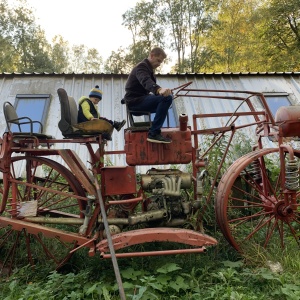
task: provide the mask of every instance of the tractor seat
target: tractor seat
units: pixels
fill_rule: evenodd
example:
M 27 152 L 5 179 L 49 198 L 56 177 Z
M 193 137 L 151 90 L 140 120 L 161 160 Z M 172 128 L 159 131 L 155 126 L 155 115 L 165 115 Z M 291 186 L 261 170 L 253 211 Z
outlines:
M 148 130 L 151 126 L 152 125 L 151 112 L 147 111 L 135 111 L 129 108 L 128 104 L 126 103 L 124 99 L 122 99 L 120 104 L 124 104 L 126 105 L 127 119 L 128 124 L 130 124 L 130 129 L 133 131 Z M 167 115 L 167 125 L 169 128 L 169 112 Z
M 61 119 L 58 124 L 59 129 L 61 130 L 62 134 L 65 138 L 78 138 L 96 136 L 102 135 L 103 138 L 107 140 L 111 140 L 111 135 L 113 131 L 113 127 L 110 123 L 105 120 L 100 119 L 81 123 L 77 123 L 78 110 L 77 105 L 73 97 L 69 97 L 66 92 L 63 88 L 59 88 L 57 91 L 59 98 L 61 109 Z
M 41 122 L 39 121 L 35 121 L 28 117 L 19 117 L 14 107 L 10 102 L 6 101 L 3 105 L 3 110 L 6 122 L 7 128 L 7 130 L 11 132 L 15 136 L 27 138 L 28 137 L 34 137 L 40 139 L 53 139 L 55 138 L 50 135 L 44 134 L 43 131 L 43 126 Z M 34 129 L 34 125 L 37 124 L 39 128 L 39 132 L 35 132 Z M 12 129 L 16 129 L 17 127 L 18 131 L 16 131 L 12 132 Z M 23 130 L 26 126 L 27 131 L 23 131 Z M 15 124 L 14 128 L 11 127 Z M 28 132 L 28 128 L 29 126 L 29 130 Z
M 125 104 L 126 105 L 127 121 L 127 122 L 130 126 L 129 128 L 132 130 L 141 130 L 146 129 L 148 130 L 151 126 L 151 113 L 148 111 L 135 111 L 130 109 L 127 104 L 126 104 L 124 99 L 122 99 L 121 102 L 121 104 Z

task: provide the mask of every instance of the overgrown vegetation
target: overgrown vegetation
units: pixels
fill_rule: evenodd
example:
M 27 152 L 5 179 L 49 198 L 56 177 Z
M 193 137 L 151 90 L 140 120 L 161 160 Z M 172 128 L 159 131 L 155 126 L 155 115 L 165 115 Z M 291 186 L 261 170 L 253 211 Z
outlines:
M 213 203 L 206 212 L 205 218 L 205 232 L 218 240 L 218 246 L 208 248 L 206 253 L 158 257 L 147 257 L 120 259 L 118 261 L 126 297 L 133 300 L 168 299 L 240 300 L 298 300 L 300 296 L 300 279 L 298 275 L 300 271 L 300 255 L 299 248 L 293 243 L 287 244 L 284 250 L 277 243 L 266 250 L 253 244 L 248 246 L 247 251 L 242 255 L 233 250 L 220 232 L 215 221 Z M 101 259 L 98 254 L 94 257 L 88 257 L 87 249 L 80 249 L 60 271 L 54 271 L 45 264 L 34 268 L 27 266 L 17 270 L 9 279 L 3 275 L 0 279 L 0 299 L 6 300 L 81 299 L 94 299 L 115 300 L 120 299 L 119 291 L 111 261 Z M 230 165 L 235 158 L 249 152 L 250 142 L 248 136 L 241 133 L 237 135 L 231 146 L 228 164 Z M 215 166 L 219 161 L 226 144 L 226 136 L 210 154 L 209 161 L 212 162 L 210 172 L 214 172 Z M 155 243 L 148 245 L 136 245 L 134 251 L 141 250 L 147 251 L 156 250 L 164 250 L 164 245 Z M 211 139 L 201 143 L 204 149 L 211 144 Z M 273 162 L 265 162 L 270 166 L 279 167 Z M 50 167 L 45 167 L 44 172 L 50 172 Z M 175 248 L 179 245 L 167 245 Z M 55 174 L 50 173 L 56 178 Z
M 300 254 L 298 249 L 287 249 L 283 251 L 277 248 L 270 252 L 259 252 L 255 249 L 255 256 L 242 257 L 235 252 L 222 239 L 217 247 L 208 249 L 206 254 L 192 254 L 173 257 L 135 258 L 119 260 L 119 264 L 124 288 L 127 299 L 208 299 L 215 300 L 219 299 L 266 300 L 295 300 L 300 298 L 300 279 L 298 275 L 300 271 Z M 31 299 L 102 299 L 109 300 L 120 299 L 111 261 L 102 260 L 98 257 L 90 258 L 85 257 L 86 253 L 77 253 L 71 263 L 76 261 L 76 264 L 69 264 L 59 272 L 42 269 L 31 269 L 31 267 L 25 267 L 19 270 L 10 279 L 2 278 L 1 283 L 0 296 L 2 300 Z

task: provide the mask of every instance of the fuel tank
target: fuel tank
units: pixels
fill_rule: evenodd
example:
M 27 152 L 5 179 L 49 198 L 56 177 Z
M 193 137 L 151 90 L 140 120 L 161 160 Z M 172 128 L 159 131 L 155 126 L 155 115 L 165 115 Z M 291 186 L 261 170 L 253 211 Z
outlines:
M 181 128 L 184 130 L 177 128 L 162 128 L 161 134 L 172 139 L 171 144 L 162 144 L 150 142 L 147 141 L 148 132 L 147 130 L 141 131 L 133 131 L 129 129 L 125 131 L 125 142 L 126 160 L 127 164 L 132 166 L 139 165 L 148 165 L 171 164 L 186 164 L 192 161 L 192 151 L 191 132 L 190 128 Z
M 275 120 L 277 124 L 282 130 L 282 135 L 283 137 L 287 137 L 300 136 L 300 106 L 283 106 L 278 109 L 275 116 Z

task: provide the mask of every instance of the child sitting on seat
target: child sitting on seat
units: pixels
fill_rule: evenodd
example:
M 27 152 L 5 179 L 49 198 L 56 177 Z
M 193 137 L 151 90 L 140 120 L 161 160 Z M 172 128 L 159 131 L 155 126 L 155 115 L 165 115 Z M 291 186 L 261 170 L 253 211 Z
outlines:
M 83 96 L 79 99 L 78 119 L 77 122 L 80 123 L 93 120 L 100 119 L 105 120 L 111 124 L 117 131 L 120 131 L 123 126 L 125 125 L 126 121 L 124 120 L 120 122 L 116 121 L 109 120 L 105 118 L 100 116 L 99 111 L 98 113 L 97 105 L 102 98 L 102 91 L 100 90 L 98 85 L 97 85 L 89 92 L 89 97 Z

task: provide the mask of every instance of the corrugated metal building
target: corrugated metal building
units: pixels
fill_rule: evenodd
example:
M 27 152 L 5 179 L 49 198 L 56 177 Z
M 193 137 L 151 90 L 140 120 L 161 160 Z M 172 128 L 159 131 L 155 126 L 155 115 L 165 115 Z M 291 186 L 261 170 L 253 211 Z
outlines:
M 57 88 L 64 88 L 67 92 L 69 96 L 73 96 L 77 100 L 84 95 L 88 95 L 91 88 L 98 84 L 103 93 L 103 99 L 99 105 L 101 115 L 109 119 L 116 120 L 126 119 L 126 108 L 120 102 L 124 94 L 124 89 L 128 74 L 122 74 L 39 74 L 33 73 L 29 74 L 21 73 L 6 74 L 4 73 L 0 75 L 0 103 L 1 107 L 6 100 L 16 105 L 19 99 L 29 99 L 35 95 L 39 99 L 39 97 L 45 97 L 48 107 L 47 113 L 44 116 L 45 125 L 44 132 L 59 139 L 63 138 L 58 127 L 58 123 L 60 119 L 60 105 L 57 93 Z M 160 86 L 174 88 L 188 82 L 192 81 L 191 87 L 196 89 L 225 90 L 243 90 L 261 92 L 270 100 L 269 104 L 274 103 L 276 108 L 279 104 L 286 103 L 293 105 L 299 104 L 300 94 L 300 73 L 293 72 L 289 73 L 223 73 L 201 74 L 157 74 L 157 80 Z M 204 113 L 213 112 L 218 108 L 208 101 L 204 105 L 196 103 L 193 98 L 186 97 L 184 98 L 177 98 L 174 102 L 173 109 L 175 117 L 182 113 L 186 113 L 191 118 L 192 115 L 199 112 Z M 114 131 L 112 141 L 108 143 L 107 150 L 123 150 L 124 145 L 123 128 L 120 132 Z M 87 159 L 85 148 L 79 145 L 73 145 L 74 149 L 85 162 Z M 125 159 L 121 155 L 112 159 L 113 165 L 125 165 Z M 6 128 L 5 119 L 1 108 L 0 116 L 0 130 L 2 134 Z M 34 112 L 39 109 L 33 103 L 30 109 Z M 221 107 L 225 111 L 232 111 L 231 108 Z M 65 147 L 60 144 L 59 147 Z

